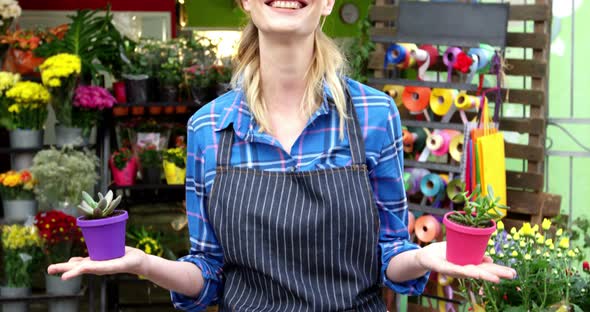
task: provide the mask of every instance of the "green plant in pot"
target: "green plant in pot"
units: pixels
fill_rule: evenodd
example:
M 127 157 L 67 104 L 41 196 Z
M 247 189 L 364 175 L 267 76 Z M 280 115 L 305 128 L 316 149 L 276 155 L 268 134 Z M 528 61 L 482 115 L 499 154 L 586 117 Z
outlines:
M 104 196 L 99 191 L 98 196 L 98 200 L 94 200 L 88 193 L 82 192 L 82 201 L 78 207 L 85 215 L 77 218 L 77 224 L 81 229 L 88 251 L 89 256 L 91 260 L 108 260 L 122 257 L 125 253 L 125 244 L 126 222 L 128 218 L 128 213 L 124 210 L 116 210 L 122 199 L 121 194 L 115 198 L 112 191 L 108 191 Z
M 509 208 L 499 203 L 500 198 L 494 197 L 492 187 L 488 186 L 487 195 L 482 193 L 479 185 L 470 195 L 466 192 L 456 195 L 463 199 L 464 203 L 463 211 L 452 211 L 445 214 L 443 222 L 446 227 L 447 241 L 446 257 L 448 261 L 460 265 L 466 265 L 470 264 L 477 265 L 481 263 L 491 234 L 496 230 L 496 221 L 502 214 L 500 210 Z
M 158 147 L 152 144 L 147 144 L 139 149 L 138 154 L 140 162 L 143 181 L 147 184 L 157 184 L 161 183 L 162 169 L 162 154 Z
M 182 73 L 179 61 L 177 56 L 170 55 L 165 59 L 161 65 L 161 70 L 159 71 L 157 76 L 159 80 L 160 96 L 160 100 L 164 102 L 176 102 L 178 99 L 179 86 L 181 82 L 182 77 Z

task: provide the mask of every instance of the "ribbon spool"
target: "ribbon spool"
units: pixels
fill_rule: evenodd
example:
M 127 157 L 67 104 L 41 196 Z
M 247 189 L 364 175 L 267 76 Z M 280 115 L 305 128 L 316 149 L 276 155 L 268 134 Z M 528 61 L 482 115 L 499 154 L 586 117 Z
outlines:
M 427 175 L 421 180 L 420 187 L 422 194 L 427 197 L 436 197 L 436 199 L 442 199 L 439 197 L 443 197 L 445 193 L 445 184 L 443 180 L 439 175 L 431 173 Z
M 477 73 L 484 74 L 488 72 L 491 67 L 491 62 L 495 52 L 493 48 L 486 44 L 480 44 L 480 48 L 472 48 L 468 50 L 467 54 L 473 58 L 473 56 L 477 56 Z
M 426 60 L 426 58 L 424 58 L 424 51 L 429 57 L 430 62 L 429 66 L 433 66 L 434 65 L 438 62 L 439 52 L 437 48 L 433 45 L 421 45 L 416 51 L 414 58 L 416 59 L 418 66 L 421 66 Z
M 407 108 L 410 113 L 415 114 L 420 114 L 428 107 L 430 98 L 431 91 L 430 88 L 420 87 L 414 87 L 410 86 L 405 88 L 402 97 L 403 104 Z
M 427 135 L 426 131 L 422 128 L 408 127 L 406 131 L 407 132 L 403 132 L 405 136 L 403 137 L 404 149 L 405 153 L 410 153 L 414 151 L 422 151 L 426 145 Z M 409 143 L 406 150 L 406 142 Z
M 406 55 L 405 60 L 397 65 L 398 68 L 402 69 L 406 69 L 412 67 L 416 64 L 416 61 L 413 55 L 417 53 L 418 48 L 415 44 L 409 43 L 400 43 L 400 47 L 401 46 L 405 49 Z
M 449 145 L 449 153 L 453 160 L 458 161 L 456 162 L 461 162 L 461 160 L 463 153 L 464 136 L 463 134 L 459 134 L 452 137 L 452 138 Z
M 423 178 L 430 173 L 428 170 L 419 168 L 413 168 L 406 171 L 411 174 L 411 176 L 408 182 L 409 186 L 409 187 L 406 188 L 406 193 L 411 196 L 412 195 L 416 194 L 420 189 L 420 185 Z
M 468 95 L 467 93 L 463 92 L 461 92 L 456 98 L 454 102 L 455 106 L 460 110 L 468 110 L 473 108 L 477 106 L 479 102 L 479 100 L 477 96 Z
M 391 44 L 388 48 L 385 55 L 384 68 L 385 69 L 387 69 L 388 65 L 391 64 L 397 65 L 403 62 L 405 62 L 406 58 L 406 50 L 402 45 L 398 44 Z
M 414 149 L 414 143 L 416 139 L 415 134 L 411 133 L 409 130 L 403 129 L 402 132 L 402 139 L 404 151 L 406 153 L 412 153 Z
M 464 201 L 462 197 L 457 197 L 457 196 L 465 191 L 465 184 L 462 180 L 458 179 L 454 179 L 448 183 L 446 191 L 448 198 L 452 200 L 453 203 L 463 203 Z
M 448 153 L 449 149 L 450 140 L 451 138 L 448 132 L 444 131 L 440 131 L 436 130 L 428 137 L 426 145 L 428 149 L 430 149 L 432 154 L 436 156 L 442 156 Z
M 430 97 L 430 107 L 433 113 L 439 116 L 443 116 L 447 114 L 454 102 L 457 92 L 453 90 L 449 89 L 444 89 L 436 88 L 432 90 Z
M 408 213 L 408 231 L 410 235 L 414 232 L 415 224 L 415 218 L 414 214 L 410 211 Z
M 443 61 L 446 66 L 447 66 L 448 70 L 448 72 L 447 81 L 451 82 L 452 71 L 457 61 L 458 55 L 462 52 L 461 48 L 457 47 L 448 47 L 443 56 Z
M 400 107 L 403 103 L 402 99 L 402 95 L 404 90 L 404 86 L 394 85 L 386 85 L 383 87 L 383 91 L 391 97 L 394 101 L 397 107 Z
M 436 218 L 431 215 L 423 215 L 417 219 L 415 223 L 414 230 L 416 237 L 419 241 L 426 243 L 430 243 L 441 235 L 441 227 L 440 223 L 436 219 Z

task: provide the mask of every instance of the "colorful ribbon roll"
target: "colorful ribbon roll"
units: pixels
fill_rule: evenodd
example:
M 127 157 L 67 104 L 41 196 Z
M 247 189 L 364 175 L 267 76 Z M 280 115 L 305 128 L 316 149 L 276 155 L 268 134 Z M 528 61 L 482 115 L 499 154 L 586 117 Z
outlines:
M 424 215 L 416 219 L 414 229 L 415 235 L 418 240 L 425 243 L 429 243 L 440 237 L 441 233 L 441 227 L 440 223 L 436 219 L 436 218 L 431 215 Z
M 397 65 L 398 68 L 402 69 L 406 69 L 412 67 L 416 64 L 416 61 L 413 55 L 415 54 L 418 49 L 418 48 L 415 44 L 409 43 L 400 43 L 400 44 L 405 50 L 406 56 L 404 61 L 398 64 Z
M 424 148 L 426 143 L 427 135 L 424 129 L 420 128 L 414 128 L 408 127 L 408 129 L 402 130 L 403 136 L 402 138 L 404 147 L 404 152 L 408 153 L 412 153 L 414 151 L 422 151 Z
M 411 177 L 409 178 L 408 185 L 409 185 L 406 189 L 406 193 L 410 196 L 415 194 L 420 191 L 420 186 L 421 182 L 426 175 L 430 174 L 429 170 L 418 168 L 413 168 L 411 169 L 406 169 L 406 172 L 410 173 Z
M 455 203 L 463 203 L 464 201 L 462 197 L 457 196 L 465 191 L 465 184 L 462 180 L 458 179 L 453 179 L 455 180 L 450 181 L 447 186 L 446 191 L 448 198 L 452 200 L 454 204 Z
M 454 136 L 453 136 L 450 142 L 449 149 L 449 153 L 453 160 L 460 162 L 463 154 L 464 134 L 458 134 Z
M 447 131 L 442 131 L 436 130 L 428 137 L 426 145 L 433 155 L 438 156 L 442 156 L 448 153 L 451 137 Z
M 410 235 L 414 232 L 415 224 L 415 218 L 414 214 L 410 211 L 408 213 L 408 231 Z
M 404 180 L 404 186 L 405 190 L 409 189 L 410 187 L 410 183 L 411 173 L 406 171 L 403 176 Z
M 456 98 L 454 103 L 458 110 L 468 110 L 477 107 L 479 103 L 479 100 L 477 96 L 468 95 L 467 93 L 463 92 L 461 92 Z
M 476 56 L 478 65 L 477 66 L 477 73 L 484 74 L 488 72 L 491 66 L 491 62 L 495 52 L 493 47 L 486 44 L 480 44 L 480 47 L 476 48 L 472 48 L 468 50 L 467 54 L 471 56 Z
M 448 47 L 443 56 L 443 61 L 446 66 L 447 66 L 448 70 L 448 72 L 447 81 L 451 82 L 451 79 L 453 68 L 457 62 L 458 56 L 462 51 L 461 48 L 457 47 Z
M 434 197 L 437 199 L 441 199 L 445 194 L 445 184 L 443 180 L 439 175 L 431 173 L 427 175 L 421 180 L 420 187 L 422 194 L 427 197 Z
M 439 116 L 443 116 L 447 114 L 454 102 L 457 92 L 453 90 L 449 89 L 444 89 L 436 88 L 432 90 L 430 97 L 430 107 L 433 113 Z
M 438 50 L 435 46 L 431 45 L 423 45 L 418 48 L 411 51 L 411 56 L 417 63 L 419 67 L 418 70 L 418 79 L 424 80 L 426 72 L 430 66 L 434 65 L 438 60 L 439 55 Z
M 431 90 L 430 88 L 422 87 L 417 87 L 409 86 L 404 89 L 402 96 L 403 105 L 407 108 L 410 113 L 415 114 L 420 114 L 428 107 L 430 98 Z
M 391 97 L 394 101 L 397 107 L 401 106 L 403 102 L 402 99 L 402 95 L 404 90 L 404 86 L 394 85 L 386 85 L 383 87 L 383 91 Z
M 393 64 L 397 65 L 401 63 L 406 61 L 406 49 L 402 45 L 393 43 L 389 46 L 386 52 L 385 56 L 384 65 L 384 69 L 388 69 L 387 68 L 389 64 Z

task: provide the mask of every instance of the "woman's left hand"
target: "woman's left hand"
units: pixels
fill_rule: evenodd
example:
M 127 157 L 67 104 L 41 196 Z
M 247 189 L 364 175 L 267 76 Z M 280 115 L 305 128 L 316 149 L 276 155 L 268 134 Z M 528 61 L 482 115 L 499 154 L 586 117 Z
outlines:
M 482 263 L 478 265 L 467 265 L 463 266 L 454 264 L 446 260 L 446 242 L 439 242 L 430 244 L 420 249 L 416 255 L 416 261 L 424 268 L 438 273 L 457 278 L 474 278 L 489 281 L 495 283 L 499 283 L 501 279 L 514 279 L 516 276 L 516 272 L 514 269 L 496 264 L 494 264 L 492 259 L 485 255 Z

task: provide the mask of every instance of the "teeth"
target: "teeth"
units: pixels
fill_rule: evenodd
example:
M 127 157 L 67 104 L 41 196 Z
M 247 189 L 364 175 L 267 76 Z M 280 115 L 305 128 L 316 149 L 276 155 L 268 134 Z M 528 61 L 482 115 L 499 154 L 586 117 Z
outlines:
M 294 9 L 299 9 L 303 6 L 302 5 L 300 2 L 296 1 L 274 1 L 270 4 L 274 8 Z

